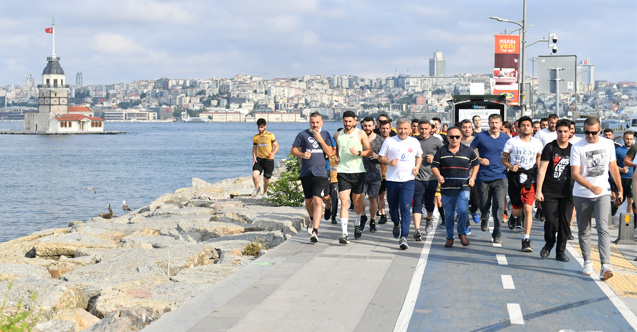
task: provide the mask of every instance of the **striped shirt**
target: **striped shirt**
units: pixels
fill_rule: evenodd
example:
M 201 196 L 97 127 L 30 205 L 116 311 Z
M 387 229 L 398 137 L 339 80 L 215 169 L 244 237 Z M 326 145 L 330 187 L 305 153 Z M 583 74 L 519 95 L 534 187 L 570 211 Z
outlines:
M 468 191 L 470 188 L 468 184 L 471 173 L 471 169 L 479 164 L 477 156 L 473 149 L 461 143 L 459 149 L 455 154 L 450 151 L 447 145 L 440 148 L 434 157 L 432 168 L 438 168 L 445 182 L 441 186 L 441 193 L 451 193 L 455 191 L 464 190 Z

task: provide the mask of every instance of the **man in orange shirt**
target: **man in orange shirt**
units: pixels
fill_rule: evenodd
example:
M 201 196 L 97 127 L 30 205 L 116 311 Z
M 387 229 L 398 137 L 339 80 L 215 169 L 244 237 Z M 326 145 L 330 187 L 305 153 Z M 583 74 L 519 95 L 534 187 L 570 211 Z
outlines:
M 260 117 L 257 121 L 257 125 L 259 133 L 253 136 L 253 148 L 252 152 L 253 158 L 253 169 L 252 176 L 255 189 L 251 196 L 254 197 L 259 193 L 261 189 L 259 185 L 259 177 L 263 172 L 263 198 L 267 198 L 267 191 L 269 183 L 274 167 L 274 158 L 279 149 L 279 146 L 274 134 L 266 131 L 266 120 Z

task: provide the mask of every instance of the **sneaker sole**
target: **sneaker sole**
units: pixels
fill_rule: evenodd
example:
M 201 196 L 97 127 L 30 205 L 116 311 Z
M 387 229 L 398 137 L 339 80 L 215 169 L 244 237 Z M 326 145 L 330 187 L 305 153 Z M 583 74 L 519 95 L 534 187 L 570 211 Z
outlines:
M 581 274 L 584 275 L 590 275 L 593 273 L 591 272 L 582 271 Z
M 600 280 L 604 281 L 609 279 L 613 277 L 613 272 L 611 271 L 606 271 L 600 278 Z
M 400 249 L 405 250 L 409 248 L 410 247 L 406 244 L 401 244 L 400 247 Z
M 531 248 L 526 248 L 522 249 L 522 252 L 533 252 L 533 249 Z
M 347 241 L 349 240 L 339 239 L 339 243 L 342 244 L 348 244 L 351 242 Z
M 312 243 L 316 243 L 318 242 L 318 238 L 314 236 L 313 235 L 310 239 L 310 240 Z

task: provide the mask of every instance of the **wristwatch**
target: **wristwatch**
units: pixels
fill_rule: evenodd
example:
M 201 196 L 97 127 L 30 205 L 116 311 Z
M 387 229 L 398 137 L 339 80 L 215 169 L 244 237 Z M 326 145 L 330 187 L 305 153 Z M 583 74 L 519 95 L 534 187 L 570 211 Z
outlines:
M 358 152 L 358 156 L 361 156 L 362 152 L 362 151 L 359 150 Z

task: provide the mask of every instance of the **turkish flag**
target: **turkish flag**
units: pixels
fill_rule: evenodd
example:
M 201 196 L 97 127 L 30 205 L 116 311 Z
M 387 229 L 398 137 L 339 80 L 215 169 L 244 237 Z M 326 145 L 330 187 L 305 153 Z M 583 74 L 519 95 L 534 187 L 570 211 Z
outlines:
M 45 31 L 47 33 L 53 33 L 53 28 L 52 27 L 50 28 L 46 28 Z

